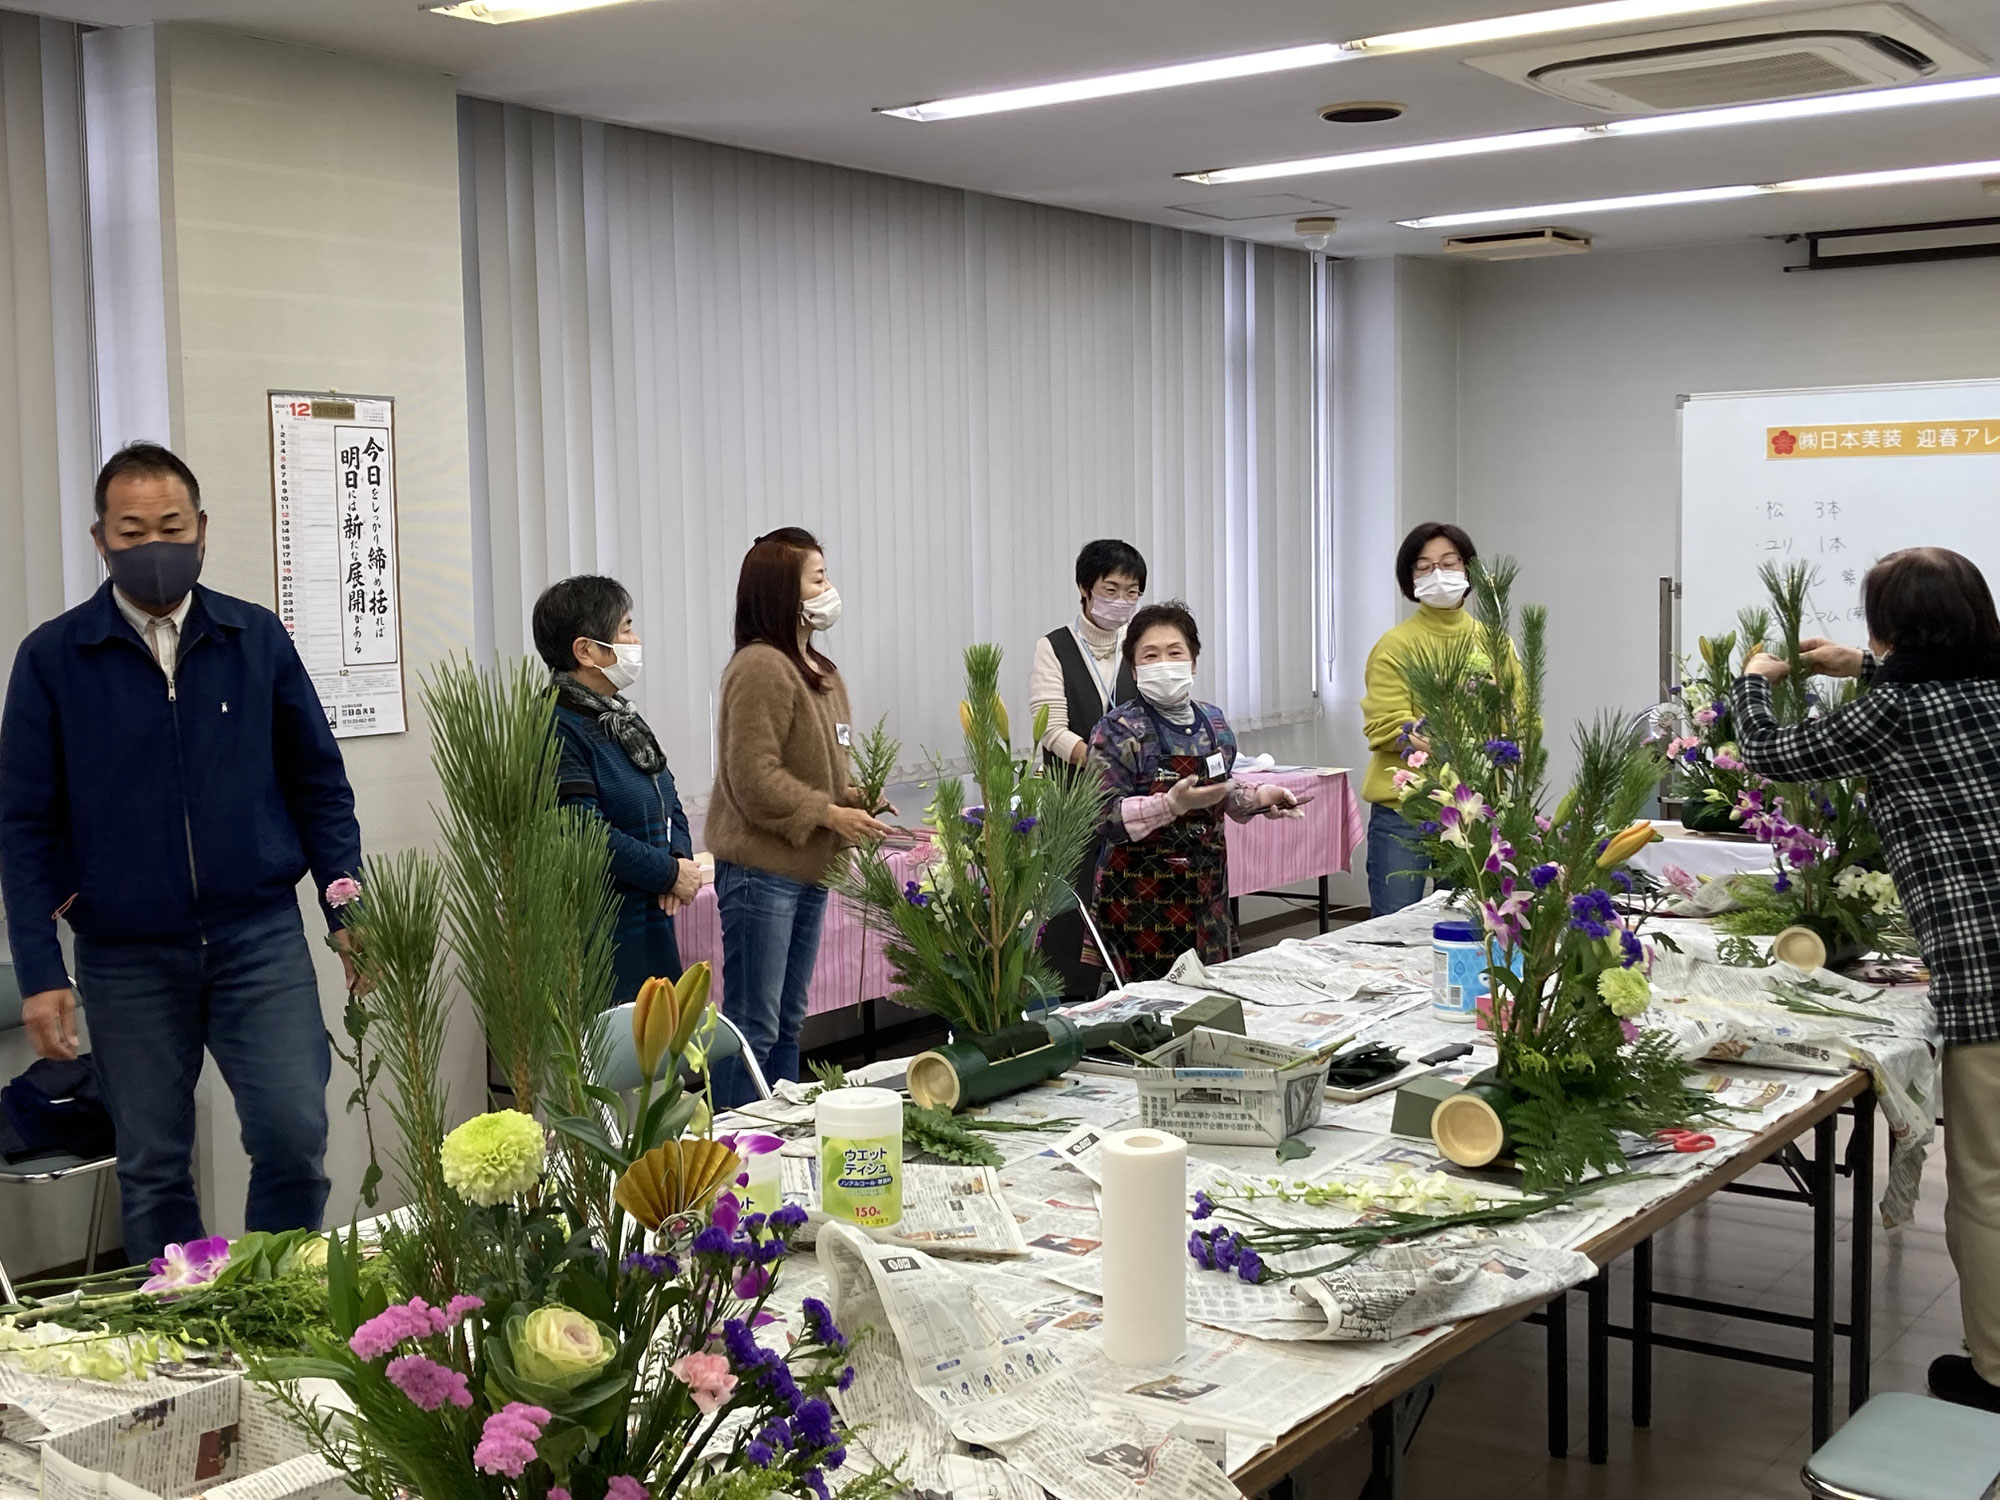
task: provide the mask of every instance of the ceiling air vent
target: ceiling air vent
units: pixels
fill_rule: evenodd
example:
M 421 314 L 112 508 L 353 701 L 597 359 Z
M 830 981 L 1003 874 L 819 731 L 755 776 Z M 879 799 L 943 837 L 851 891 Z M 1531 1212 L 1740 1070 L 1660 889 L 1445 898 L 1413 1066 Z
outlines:
M 1861 4 L 1754 20 L 1569 44 L 1469 60 L 1474 66 L 1563 99 L 1613 113 L 1658 113 L 1842 93 L 1978 72 L 1983 62 L 1895 4 Z
M 1442 244 L 1443 253 L 1484 261 L 1501 261 L 1587 253 L 1592 245 L 1589 234 L 1553 227 L 1530 230 L 1507 231 L 1448 238 Z

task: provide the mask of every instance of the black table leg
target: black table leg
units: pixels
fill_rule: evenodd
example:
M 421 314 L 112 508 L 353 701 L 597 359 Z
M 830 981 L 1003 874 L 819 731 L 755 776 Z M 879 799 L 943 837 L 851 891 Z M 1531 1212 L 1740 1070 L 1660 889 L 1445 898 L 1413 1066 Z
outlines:
M 1550 1457 L 1565 1458 L 1568 1452 L 1569 1375 L 1568 1292 L 1564 1290 L 1546 1305 L 1547 1446 Z
M 1854 1107 L 1854 1123 L 1849 1150 L 1851 1177 L 1853 1234 L 1850 1259 L 1849 1410 L 1854 1413 L 1869 1398 L 1872 1357 L 1872 1238 L 1876 1215 L 1874 1200 L 1874 1131 L 1876 1103 L 1872 1089 L 1857 1097 Z
M 1812 1363 L 1812 1442 L 1816 1450 L 1831 1436 L 1835 1356 L 1835 1296 L 1837 1115 L 1830 1115 L 1815 1124 L 1815 1156 L 1810 1168 L 1814 1225 Z
M 871 998 L 862 1003 L 862 1043 L 865 1062 L 872 1063 L 878 1060 L 876 1035 L 878 1022 L 875 1000 Z
M 1323 874 L 1318 877 L 1318 932 L 1325 935 L 1330 929 L 1330 910 L 1329 877 Z
M 1601 1270 L 1586 1286 L 1587 1318 L 1587 1401 L 1588 1455 L 1590 1463 L 1600 1465 L 1608 1462 L 1608 1347 L 1610 1271 L 1608 1267 Z
M 1632 1301 L 1631 1324 L 1632 1374 L 1631 1393 L 1633 1426 L 1640 1428 L 1650 1427 L 1652 1391 L 1652 1296 L 1653 1242 L 1650 1237 L 1634 1246 L 1632 1254 Z

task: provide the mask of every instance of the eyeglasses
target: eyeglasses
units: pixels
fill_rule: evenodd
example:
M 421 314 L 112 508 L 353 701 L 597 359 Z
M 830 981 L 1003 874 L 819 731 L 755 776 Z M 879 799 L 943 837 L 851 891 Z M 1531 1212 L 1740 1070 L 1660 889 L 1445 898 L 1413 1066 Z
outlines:
M 1462 570 L 1464 566 L 1463 559 L 1454 553 L 1445 553 L 1434 561 L 1419 560 L 1413 565 L 1412 574 L 1417 577 L 1423 577 L 1440 568 L 1448 570 Z
M 1143 588 L 1135 584 L 1122 589 L 1115 585 L 1101 583 L 1092 590 L 1092 597 L 1107 602 L 1113 602 L 1121 600 L 1137 601 L 1143 597 Z

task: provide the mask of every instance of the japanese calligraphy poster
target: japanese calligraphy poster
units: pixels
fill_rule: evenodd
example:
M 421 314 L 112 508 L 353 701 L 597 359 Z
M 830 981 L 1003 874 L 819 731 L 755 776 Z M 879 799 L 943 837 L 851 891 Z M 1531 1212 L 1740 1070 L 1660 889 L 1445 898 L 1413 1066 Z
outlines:
M 1693 396 L 1681 411 L 1682 482 L 1680 647 L 1691 651 L 1696 636 L 1733 630 L 1737 609 L 1765 601 L 1757 573 L 1764 563 L 1807 562 L 1815 571 L 1808 630 L 1851 644 L 1865 643 L 1859 582 L 1876 558 L 1905 546 L 1940 545 L 1963 552 L 1992 577 L 2000 566 L 2000 415 L 2000 379 L 1942 383 Z
M 272 473 L 278 611 L 311 677 L 332 731 L 339 738 L 403 732 L 406 727 L 401 644 L 392 399 L 293 392 L 270 393 Z

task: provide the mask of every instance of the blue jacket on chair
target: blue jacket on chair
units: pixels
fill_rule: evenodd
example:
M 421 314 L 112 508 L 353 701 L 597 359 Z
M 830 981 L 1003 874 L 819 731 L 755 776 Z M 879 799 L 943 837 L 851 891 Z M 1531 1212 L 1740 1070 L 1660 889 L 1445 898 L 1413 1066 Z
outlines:
M 614 941 L 614 1004 L 631 1001 L 647 977 L 679 978 L 682 972 L 673 917 L 659 909 L 657 895 L 675 884 L 678 860 L 692 857 L 691 830 L 669 767 L 651 775 L 640 770 L 603 725 L 590 715 L 559 705 L 554 711 L 560 749 L 559 794 L 563 804 L 584 807 L 600 815 L 608 826 L 610 871 L 618 904 Z
M 149 648 L 120 612 L 107 581 L 91 599 L 35 629 L 19 647 L 0 720 L 0 871 L 14 964 L 25 995 L 68 984 L 54 923 L 57 914 L 95 942 L 203 943 L 223 938 L 278 907 L 295 904 L 297 883 L 310 869 L 321 894 L 334 878 L 359 875 L 361 838 L 342 757 L 310 679 L 281 621 L 261 606 L 198 586 L 180 634 L 175 682 L 169 684 Z

